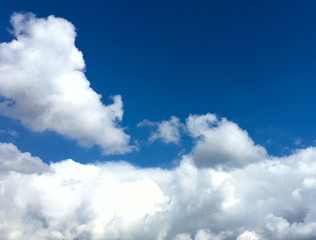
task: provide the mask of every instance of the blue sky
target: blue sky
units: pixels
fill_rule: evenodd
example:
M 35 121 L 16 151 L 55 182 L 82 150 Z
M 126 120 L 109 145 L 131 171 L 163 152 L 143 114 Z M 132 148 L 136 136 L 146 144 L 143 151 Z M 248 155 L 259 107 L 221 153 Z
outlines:
M 9 41 L 13 38 L 8 32 L 10 15 L 15 11 L 32 12 L 39 17 L 45 17 L 52 14 L 58 17 L 62 17 L 72 22 L 77 30 L 76 46 L 83 52 L 86 65 L 86 75 L 93 89 L 103 96 L 102 100 L 105 104 L 109 102 L 108 96 L 118 94 L 122 95 L 124 106 L 124 115 L 122 126 L 128 127 L 127 132 L 142 144 L 150 133 L 136 127 L 137 123 L 145 119 L 156 121 L 167 120 L 172 114 L 183 120 L 190 114 L 214 113 L 238 123 L 241 128 L 246 129 L 255 142 L 265 146 L 270 154 L 277 155 L 289 154 L 289 149 L 314 145 L 315 133 L 313 126 L 315 121 L 315 46 L 315 3 L 311 1 L 300 2 L 296 1 L 261 2 L 245 1 L 237 3 L 233 1 L 218 2 L 210 1 L 200 1 L 196 3 L 188 1 L 162 1 L 158 2 L 138 1 L 96 1 L 92 3 L 64 1 L 49 1 L 44 4 L 39 1 L 12 1 L 1 3 L 0 35 L 2 41 Z M 39 156 L 54 161 L 63 158 L 75 158 L 81 161 L 88 159 L 108 160 L 116 157 L 101 156 L 98 149 L 82 149 L 72 142 L 49 132 L 35 134 L 21 127 L 18 123 L 1 116 L 1 124 L 4 129 L 17 129 L 20 135 L 13 139 L 21 149 L 30 151 Z M 178 146 L 167 146 L 158 142 L 151 145 L 141 145 L 140 151 L 130 154 L 129 158 L 138 165 L 153 166 L 169 163 L 183 148 L 190 149 L 190 143 L 185 140 Z M 164 154 L 164 161 L 159 157 L 153 159 L 151 154 L 154 150 L 159 155 Z M 302 139 L 302 146 L 292 145 L 297 138 Z M 8 136 L 1 135 L 2 141 L 9 141 Z
M 0 0 L 0 236 L 10 239 L 91 239 L 222 240 L 316 239 L 316 135 L 314 125 L 316 121 L 316 67 L 316 1 L 310 1 L 47 1 Z

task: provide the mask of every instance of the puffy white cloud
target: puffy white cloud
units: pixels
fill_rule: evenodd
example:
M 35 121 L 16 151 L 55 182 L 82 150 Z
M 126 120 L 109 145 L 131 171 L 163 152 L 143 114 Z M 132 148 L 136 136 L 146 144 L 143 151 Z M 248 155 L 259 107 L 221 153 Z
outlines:
M 12 168 L 3 168 L 0 172 L 0 234 L 3 239 L 98 239 L 152 239 L 167 240 L 171 239 L 204 240 L 258 239 L 262 240 L 277 239 L 316 239 L 316 193 L 314 185 L 314 179 L 316 175 L 316 148 L 306 148 L 287 157 L 267 159 L 251 163 L 244 167 L 224 170 L 213 168 L 197 168 L 191 156 L 184 156 L 179 166 L 172 169 L 148 168 L 137 168 L 125 162 L 115 162 L 88 164 L 82 164 L 69 160 L 52 163 L 44 170 L 27 172 Z M 12 156 L 13 162 L 21 155 L 19 165 L 26 166 L 34 161 L 40 163 L 39 159 L 18 151 L 13 144 L 1 144 L 1 159 Z M 301 197 L 293 197 L 293 191 Z
M 180 129 L 182 126 L 182 124 L 178 118 L 174 116 L 171 116 L 170 120 L 166 121 L 158 122 L 152 122 L 146 119 L 136 125 L 139 127 L 148 126 L 157 126 L 157 131 L 153 132 L 149 138 L 149 142 L 152 142 L 158 139 L 167 144 L 172 143 L 178 144 L 180 140 L 181 135 L 180 134 Z
M 266 157 L 267 153 L 264 147 L 255 144 L 246 131 L 241 129 L 238 125 L 224 118 L 220 120 L 213 114 L 208 114 L 204 115 L 190 115 L 186 120 L 186 125 L 190 135 L 196 139 L 196 144 L 192 152 L 196 165 L 203 167 L 212 167 L 220 165 L 227 167 L 240 167 L 255 161 L 260 160 Z
M 31 154 L 27 152 L 26 153 L 22 153 L 18 150 L 16 146 L 10 143 L 0 143 L 0 171 L 13 171 L 27 174 L 30 173 L 39 173 L 49 168 L 48 167 L 45 163 L 42 162 L 41 158 L 31 156 Z
M 37 18 L 32 14 L 14 14 L 11 19 L 14 35 L 16 39 L 8 43 L 1 43 L 0 48 L 0 94 L 2 98 L 0 105 L 0 110 L 2 114 L 19 120 L 26 126 L 36 131 L 52 130 L 68 138 L 77 140 L 80 144 L 85 146 L 100 145 L 106 154 L 125 153 L 133 150 L 129 143 L 130 137 L 124 133 L 123 129 L 118 126 L 118 122 L 122 120 L 123 113 L 121 96 L 113 96 L 113 104 L 106 106 L 101 103 L 101 95 L 94 92 L 84 74 L 85 65 L 82 54 L 74 44 L 76 35 L 75 28 L 71 23 L 64 19 L 51 16 L 47 18 Z
M 265 148 L 259 145 L 255 145 L 254 141 L 249 136 L 247 131 L 243 130 L 236 124 L 226 119 L 227 118 L 218 119 L 215 114 L 209 114 L 202 115 L 190 115 L 186 120 L 186 125 L 182 124 L 178 118 L 173 115 L 168 121 L 154 122 L 145 119 L 136 126 L 141 127 L 146 126 L 157 127 L 157 130 L 153 132 L 149 138 L 150 143 L 160 138 L 165 143 L 179 143 L 181 136 L 181 131 L 190 135 L 195 141 L 195 145 L 190 154 L 198 167 L 217 167 L 219 166 L 227 168 L 241 167 L 252 162 L 264 159 L 267 155 Z
M 255 232 L 245 231 L 245 232 L 238 236 L 236 240 L 259 240 L 259 238 L 258 238 L 256 233 Z
M 182 234 L 178 234 L 174 239 L 175 240 L 192 240 L 191 236 L 189 235 L 191 234 L 185 233 L 180 233 Z

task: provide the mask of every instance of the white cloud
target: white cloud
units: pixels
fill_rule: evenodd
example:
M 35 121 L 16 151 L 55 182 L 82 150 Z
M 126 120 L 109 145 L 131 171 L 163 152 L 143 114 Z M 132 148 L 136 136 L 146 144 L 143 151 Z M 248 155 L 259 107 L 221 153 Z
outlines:
M 197 168 L 191 156 L 184 156 L 178 167 L 169 170 L 157 168 L 137 168 L 125 162 L 89 164 L 82 164 L 69 160 L 52 163 L 45 170 L 26 172 L 13 168 L 0 170 L 0 231 L 2 239 L 89 239 L 93 240 L 106 239 L 154 239 L 167 240 L 171 239 L 206 240 L 257 239 L 261 240 L 278 239 L 282 240 L 301 239 L 316 239 L 316 194 L 314 184 L 316 172 L 316 148 L 309 148 L 298 151 L 287 157 L 267 159 L 252 163 L 242 168 L 231 169 L 227 171 L 211 168 Z M 1 159 L 13 158 L 13 163 L 20 155 L 19 166 L 26 166 L 33 162 L 42 163 L 40 159 L 31 156 L 27 153 L 20 153 L 13 144 L 1 144 Z M 295 190 L 300 197 L 292 197 Z
M 200 229 L 199 229 L 195 235 L 194 240 L 220 240 L 224 239 L 224 237 L 221 233 L 217 235 L 213 234 L 210 230 Z M 178 234 L 174 239 L 175 240 L 193 240 L 190 235 L 191 234 L 185 233 L 180 233 L 182 234 Z
M 259 240 L 259 238 L 258 238 L 256 233 L 255 232 L 245 231 L 245 232 L 238 236 L 236 240 Z
M 167 144 L 172 143 L 178 144 L 180 140 L 181 135 L 180 134 L 180 129 L 182 125 L 180 121 L 177 117 L 171 115 L 170 120 L 166 121 L 158 122 L 152 122 L 146 119 L 136 125 L 139 127 L 148 126 L 157 126 L 157 130 L 153 132 L 149 138 L 149 142 L 154 142 L 154 141 L 159 139 L 163 142 Z
M 144 119 L 144 120 L 138 123 L 137 126 L 138 127 L 153 126 L 157 126 L 158 124 L 158 122 L 149 121 L 148 119 Z
M 2 114 L 19 120 L 26 126 L 36 131 L 52 130 L 68 138 L 77 140 L 80 144 L 85 146 L 100 145 L 106 154 L 131 152 L 132 148 L 129 144 L 130 137 L 117 125 L 122 119 L 123 113 L 121 96 L 113 96 L 113 104 L 106 106 L 101 103 L 101 95 L 94 92 L 84 74 L 85 65 L 82 54 L 76 47 L 74 43 L 76 35 L 74 26 L 66 20 L 52 16 L 45 18 L 37 18 L 32 14 L 14 14 L 11 19 L 14 34 L 16 39 L 8 43 L 1 43 L 0 48 L 0 94 L 3 100 L 0 104 L 0 110 Z
M 0 129 L 0 136 L 1 134 L 6 135 L 10 135 L 12 137 L 17 137 L 19 135 L 18 132 L 17 132 L 14 130 L 10 129 L 4 130 L 5 129 Z
M 178 234 L 174 239 L 175 240 L 192 240 L 191 236 L 189 235 L 191 234 L 184 233 L 180 233 L 182 234 Z
M 48 167 L 45 163 L 44 164 L 40 158 L 31 156 L 31 154 L 27 152 L 26 153 L 22 153 L 18 150 L 16 146 L 10 143 L 0 143 L 0 171 L 13 171 L 26 174 L 35 173 L 39 173 L 43 171 L 48 169 Z
M 192 152 L 196 165 L 203 167 L 211 167 L 221 165 L 227 167 L 240 167 L 255 161 L 260 160 L 266 157 L 267 153 L 264 147 L 255 144 L 246 131 L 241 129 L 238 125 L 224 118 L 220 120 L 213 114 L 208 114 L 204 115 L 190 115 L 186 120 L 187 128 L 191 136 L 196 139 L 196 144 Z
M 187 132 L 196 140 L 191 153 L 183 156 L 178 166 L 173 169 L 147 168 L 138 168 L 124 162 L 81 164 L 69 159 L 47 165 L 40 158 L 19 151 L 12 143 L 0 143 L 0 235 L 2 239 L 15 240 L 37 239 L 42 240 L 69 239 L 109 240 L 114 239 L 201 240 L 223 240 L 316 239 L 316 160 L 316 148 L 302 149 L 289 156 L 277 158 L 268 156 L 264 147 L 255 144 L 246 131 L 226 119 L 219 119 L 213 114 L 189 116 L 186 121 Z M 123 114 L 121 97 L 115 96 L 113 105 L 105 106 L 100 102 L 100 96 L 93 91 L 83 73 L 84 65 L 82 55 L 74 45 L 75 33 L 73 25 L 65 20 L 51 16 L 46 19 L 39 19 L 32 15 L 15 14 L 12 18 L 16 40 L 0 44 L 0 93 L 4 100 L 0 105 L 0 110 L 6 115 L 19 120 L 25 125 L 36 131 L 53 130 L 63 135 L 77 140 L 84 145 L 100 145 L 106 153 L 122 153 L 130 151 L 129 138 L 117 124 Z M 153 125 L 158 127 L 152 138 L 175 143 L 179 143 L 181 122 L 175 116 L 168 121 L 154 123 L 147 121 L 139 125 Z
M 241 167 L 252 162 L 264 159 L 267 155 L 265 148 L 259 145 L 255 145 L 254 141 L 249 136 L 247 131 L 243 130 L 236 124 L 226 119 L 227 118 L 218 119 L 215 114 L 209 114 L 202 115 L 190 115 L 186 120 L 186 125 L 182 124 L 178 118 L 173 115 L 168 121 L 154 122 L 145 119 L 136 126 L 141 127 L 146 126 L 157 127 L 157 130 L 153 132 L 149 138 L 149 143 L 159 139 L 165 143 L 179 143 L 181 136 L 181 130 L 191 136 L 195 141 L 195 146 L 190 154 L 198 167 L 215 167 L 219 166 L 228 168 L 231 167 Z

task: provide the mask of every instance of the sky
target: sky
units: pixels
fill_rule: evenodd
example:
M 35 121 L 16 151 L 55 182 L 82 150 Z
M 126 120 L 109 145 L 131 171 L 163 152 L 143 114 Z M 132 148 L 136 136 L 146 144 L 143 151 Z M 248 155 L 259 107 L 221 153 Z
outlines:
M 316 14 L 316 3 L 312 1 L 97 1 L 43 1 L 0 0 L 0 236 L 6 239 L 106 239 L 208 240 L 285 239 L 316 239 L 316 153 L 315 112 Z

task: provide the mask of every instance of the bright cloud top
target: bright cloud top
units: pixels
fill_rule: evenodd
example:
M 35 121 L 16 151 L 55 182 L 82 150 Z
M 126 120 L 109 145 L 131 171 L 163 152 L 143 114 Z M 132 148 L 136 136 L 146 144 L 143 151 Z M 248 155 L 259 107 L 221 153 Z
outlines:
M 241 129 L 238 125 L 224 118 L 220 120 L 213 114 L 208 114 L 204 115 L 190 115 L 186 120 L 186 124 L 189 134 L 196 140 L 196 144 L 192 152 L 196 165 L 204 167 L 217 166 L 219 165 L 227 167 L 239 167 L 252 162 L 260 160 L 266 157 L 267 153 L 264 147 L 255 144 L 246 131 Z
M 190 115 L 186 120 L 185 124 L 181 123 L 177 117 L 173 116 L 168 121 L 154 122 L 145 119 L 136 126 L 140 127 L 147 126 L 156 127 L 156 129 L 149 138 L 149 143 L 159 139 L 165 143 L 179 143 L 181 139 L 181 134 L 185 133 L 190 135 L 195 141 L 195 145 L 190 154 L 194 160 L 196 165 L 200 167 L 224 167 L 228 168 L 233 167 L 241 167 L 253 162 L 264 159 L 267 155 L 267 151 L 264 147 L 255 144 L 246 131 L 241 129 L 238 125 L 226 119 L 227 118 L 218 119 L 215 114 L 209 114 L 202 115 Z
M 19 120 L 26 126 L 36 131 L 52 130 L 66 137 L 77 140 L 80 144 L 86 146 L 99 145 L 106 154 L 126 153 L 133 149 L 129 144 L 130 137 L 116 124 L 122 120 L 123 113 L 121 96 L 113 96 L 113 104 L 106 106 L 100 101 L 101 97 L 89 87 L 90 84 L 83 73 L 85 66 L 82 54 L 74 44 L 76 35 L 74 26 L 66 20 L 52 16 L 45 18 L 37 18 L 32 14 L 14 14 L 11 19 L 14 34 L 16 39 L 9 43 L 1 43 L 0 48 L 0 94 L 2 98 L 0 105 L 0 110 L 2 114 Z
M 210 168 L 197 168 L 193 163 L 193 158 L 184 157 L 176 169 L 166 170 L 155 168 L 136 168 L 125 162 L 115 163 L 82 164 L 69 160 L 53 163 L 47 166 L 38 158 L 32 156 L 28 153 L 21 153 L 13 144 L 0 144 L 0 155 L 5 157 L 0 157 L 0 231 L 2 239 L 63 239 L 67 240 L 74 239 L 143 239 L 172 240 L 228 240 L 235 239 L 242 240 L 255 239 L 259 240 L 282 239 L 315 239 L 316 235 L 316 161 L 316 148 L 310 148 L 301 150 L 288 157 L 263 160 L 250 164 L 243 168 L 231 169 L 227 171 Z M 28 170 L 14 166 L 18 160 L 20 166 L 28 166 Z M 8 158 L 12 159 L 11 167 L 6 164 Z

